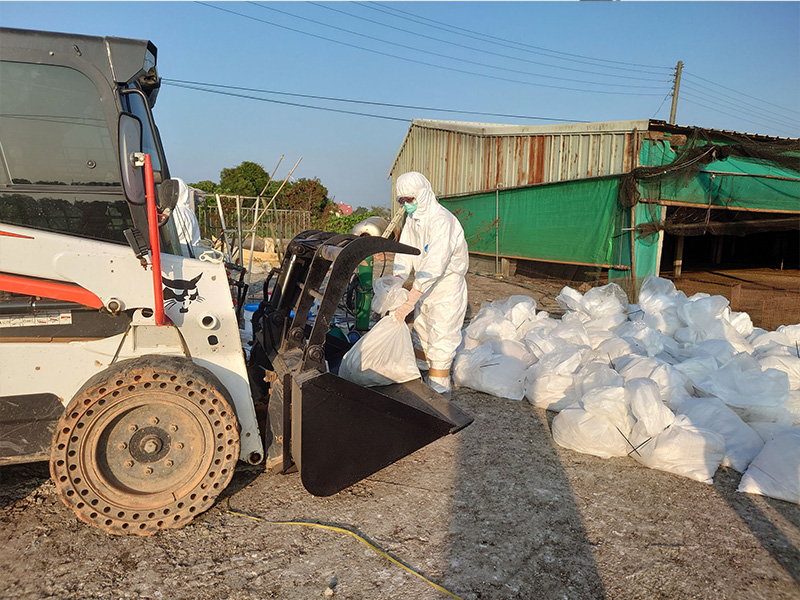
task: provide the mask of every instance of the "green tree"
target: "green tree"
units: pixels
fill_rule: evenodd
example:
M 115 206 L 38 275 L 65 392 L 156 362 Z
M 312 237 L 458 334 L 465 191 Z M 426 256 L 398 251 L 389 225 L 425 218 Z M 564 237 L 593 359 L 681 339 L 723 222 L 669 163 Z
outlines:
M 391 219 L 391 213 L 389 207 L 385 206 L 381 206 L 373 206 L 370 208 L 370 212 L 377 216 L 379 216 L 389 220 Z
M 236 167 L 223 169 L 220 173 L 220 182 L 219 187 L 222 193 L 233 195 L 252 196 L 258 196 L 270 180 L 269 174 L 264 170 L 263 166 L 257 163 L 249 161 L 245 161 Z
M 328 196 L 328 190 L 323 186 L 318 178 L 309 179 L 303 178 L 285 186 L 281 194 L 276 200 L 279 208 L 297 210 L 306 210 L 312 213 L 312 217 L 322 217 L 326 208 L 330 203 Z
M 219 185 L 209 180 L 205 180 L 195 183 L 188 183 L 189 186 L 203 191 L 207 193 L 219 193 Z

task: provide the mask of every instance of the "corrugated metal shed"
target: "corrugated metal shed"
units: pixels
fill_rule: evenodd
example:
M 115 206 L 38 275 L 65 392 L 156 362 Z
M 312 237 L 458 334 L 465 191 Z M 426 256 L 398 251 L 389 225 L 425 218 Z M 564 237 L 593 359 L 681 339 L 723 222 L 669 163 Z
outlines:
M 650 120 L 640 120 L 536 126 L 525 126 L 414 119 L 390 169 L 393 196 L 395 179 L 404 172 L 415 170 L 426 174 L 437 195 L 443 196 L 563 181 L 623 173 L 633 168 L 638 154 L 638 134 L 648 130 Z
M 392 200 L 395 195 L 395 183 L 398 176 L 412 170 L 421 172 L 428 178 L 437 196 L 447 196 L 565 181 L 625 173 L 638 166 L 642 137 L 649 131 L 662 131 L 690 134 L 694 128 L 681 127 L 650 119 L 529 126 L 414 119 L 393 162 L 389 175 L 392 180 Z M 783 139 L 747 133 L 751 140 Z

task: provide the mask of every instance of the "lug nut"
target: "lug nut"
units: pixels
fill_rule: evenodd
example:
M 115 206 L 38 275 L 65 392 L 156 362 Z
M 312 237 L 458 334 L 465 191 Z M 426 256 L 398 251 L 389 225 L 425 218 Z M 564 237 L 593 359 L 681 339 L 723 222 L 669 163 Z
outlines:
M 123 442 L 122 442 L 118 444 L 118 448 L 121 450 L 125 450 L 127 447 L 127 443 Z
M 138 430 L 138 426 L 136 424 L 132 424 L 129 426 L 129 430 L 132 432 L 134 432 Z
M 176 444 L 176 448 L 179 450 L 183 449 L 184 448 L 184 444 L 181 442 L 177 442 Z
M 172 460 L 168 460 L 166 461 L 165 462 L 165 466 L 169 468 L 170 467 L 172 467 L 174 463 L 173 462 Z
M 153 473 L 153 469 L 151 467 L 147 467 L 144 472 L 145 472 L 146 475 L 149 475 Z
M 169 426 L 169 430 L 172 432 L 176 432 L 178 430 L 178 426 L 174 424 L 172 424 Z
M 154 425 L 158 424 L 159 423 L 159 419 L 157 417 L 153 417 L 150 419 L 150 423 Z
M 134 466 L 134 462 L 133 460 L 129 460 L 124 463 L 125 467 L 130 468 L 131 468 Z

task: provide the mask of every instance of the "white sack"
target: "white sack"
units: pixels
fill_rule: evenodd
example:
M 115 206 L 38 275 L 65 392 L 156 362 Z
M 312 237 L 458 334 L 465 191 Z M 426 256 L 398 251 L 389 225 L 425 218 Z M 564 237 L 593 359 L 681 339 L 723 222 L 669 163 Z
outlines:
M 752 462 L 750 466 L 742 478 L 738 488 L 739 492 L 759 494 L 798 504 L 800 504 L 800 429 L 794 429 L 777 436 L 766 443 L 761 451 Z
M 554 441 L 562 447 L 603 458 L 615 456 L 626 456 L 630 448 L 626 438 L 633 421 L 628 409 L 625 390 L 621 387 L 606 387 L 592 390 L 580 401 L 562 410 L 553 420 L 552 431 Z
M 517 357 L 494 352 L 497 341 L 484 344 L 476 348 L 459 352 L 454 363 L 453 379 L 456 384 L 499 397 L 515 400 L 522 400 L 524 393 L 525 371 L 528 365 Z
M 514 324 L 505 317 L 504 313 L 491 305 L 484 304 L 477 315 L 471 321 L 464 331 L 464 348 L 472 349 L 491 340 L 512 340 L 521 339 Z
M 371 310 L 376 313 L 382 316 L 396 309 L 408 300 L 408 291 L 403 288 L 403 280 L 392 275 L 379 278 L 373 282 L 373 297 L 371 303 Z
M 606 358 L 612 363 L 624 356 L 633 355 L 645 356 L 646 350 L 642 347 L 633 339 L 623 339 L 617 336 L 613 336 L 597 345 L 595 350 L 598 356 Z
M 710 430 L 723 436 L 725 443 L 725 454 L 721 465 L 729 466 L 740 473 L 744 473 L 751 462 L 760 451 L 763 446 L 763 441 L 757 432 L 743 421 L 729 408 L 720 400 L 716 398 L 690 398 L 683 403 L 677 414 L 687 415 L 693 424 Z
M 525 393 L 526 397 L 535 407 L 558 411 L 575 401 L 575 397 L 566 395 L 572 388 L 576 380 L 576 373 L 592 351 L 587 347 L 570 346 L 542 356 L 539 361 L 528 369 L 525 375 L 526 382 Z
M 689 395 L 685 376 L 670 365 L 656 358 L 647 358 L 635 357 L 623 357 L 613 363 L 616 369 L 627 381 L 642 377 L 651 379 L 657 384 L 664 404 L 674 409 L 680 405 Z
M 632 428 L 632 434 L 635 434 L 639 441 L 635 445 L 646 439 L 657 435 L 672 424 L 675 418 L 671 410 L 662 403 L 659 388 L 653 381 L 647 378 L 634 378 L 624 384 L 629 400 L 631 413 L 636 422 Z
M 421 377 L 417 367 L 409 328 L 406 324 L 398 322 L 392 314 L 381 319 L 369 332 L 359 339 L 343 358 L 339 371 L 339 376 L 365 387 L 379 386 L 405 382 Z
M 786 373 L 772 369 L 762 370 L 760 365 L 750 354 L 740 353 L 734 357 L 695 386 L 704 395 L 717 397 L 730 406 L 745 408 L 756 406 L 776 408 L 784 403 L 789 395 L 789 380 Z M 772 420 L 770 419 L 755 419 L 759 420 Z
M 725 443 L 723 437 L 707 429 L 695 425 L 684 415 L 679 415 L 669 427 L 653 438 L 638 439 L 633 432 L 630 441 L 637 447 L 637 451 L 631 453 L 632 457 L 645 466 L 686 477 L 709 484 L 713 482 L 713 476 L 722 461 L 725 450 Z
M 786 373 L 789 381 L 789 386 L 791 390 L 800 390 L 800 358 L 788 353 L 782 355 L 772 354 L 758 359 L 762 369 L 774 369 Z

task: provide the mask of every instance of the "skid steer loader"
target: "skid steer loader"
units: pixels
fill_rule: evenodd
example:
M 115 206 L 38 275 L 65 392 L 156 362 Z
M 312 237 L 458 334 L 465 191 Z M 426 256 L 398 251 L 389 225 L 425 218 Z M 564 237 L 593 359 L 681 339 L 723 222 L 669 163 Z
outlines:
M 209 507 L 230 481 L 237 461 L 266 465 L 273 472 L 297 471 L 304 486 L 314 495 L 334 494 L 440 437 L 464 428 L 472 419 L 419 381 L 368 390 L 338 377 L 333 370 L 349 343 L 330 333 L 340 299 L 359 262 L 377 252 L 419 253 L 418 249 L 385 239 L 307 231 L 296 236 L 266 286 L 264 300 L 253 317 L 255 340 L 246 363 L 225 263 L 212 251 L 197 258 L 183 255 L 169 212 L 177 198 L 152 112 L 159 88 L 155 46 L 148 41 L 5 29 L 0 34 L 0 465 L 47 460 L 59 494 L 80 520 L 115 534 L 147 535 L 186 524 Z M 255 406 L 267 402 L 264 437 L 260 432 Z M 313 320 L 308 313 L 315 300 L 320 305 Z

